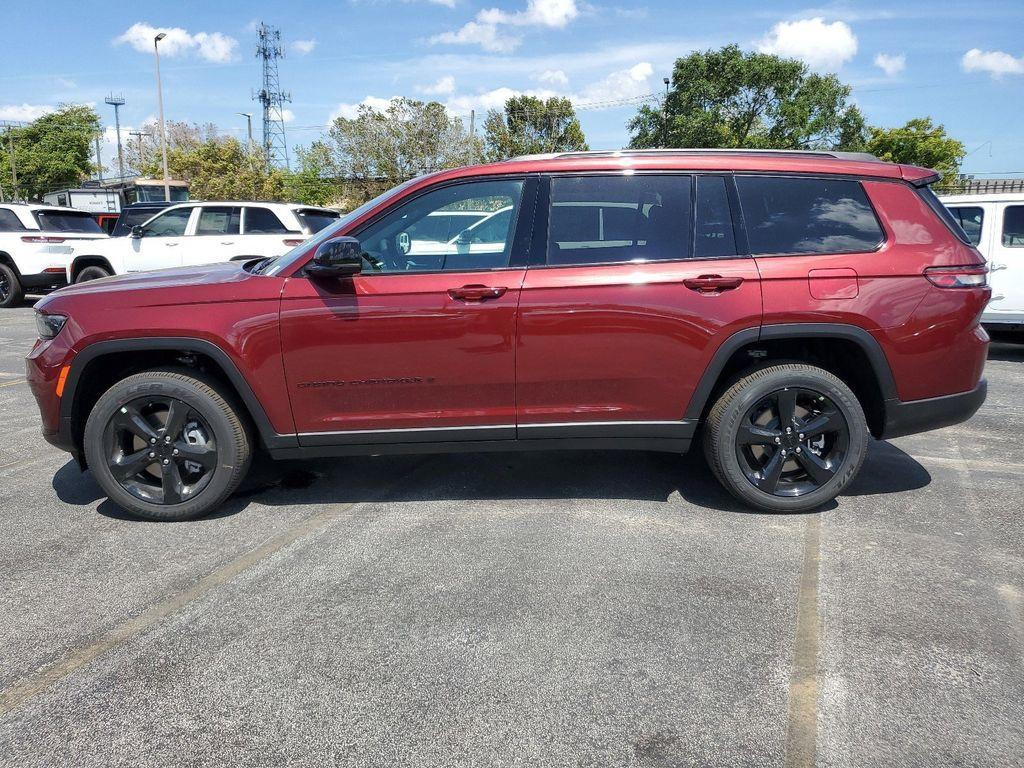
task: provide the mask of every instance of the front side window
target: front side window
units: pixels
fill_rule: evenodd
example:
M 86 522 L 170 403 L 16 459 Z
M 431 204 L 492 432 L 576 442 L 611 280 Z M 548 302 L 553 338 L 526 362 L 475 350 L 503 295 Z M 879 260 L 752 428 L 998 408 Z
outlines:
M 318 209 L 301 209 L 294 212 L 308 230 L 310 234 L 314 234 L 338 220 L 340 217 L 340 213 Z
M 455 184 L 430 191 L 395 209 L 359 233 L 360 243 L 371 268 L 366 271 L 385 272 L 424 271 L 460 271 L 502 268 L 508 266 L 523 186 L 522 180 L 494 180 Z M 461 217 L 462 212 L 471 212 L 471 216 Z
M 0 208 L 0 231 L 4 232 L 21 231 L 25 229 L 18 216 L 12 210 Z
M 966 235 L 970 243 L 976 246 L 980 244 L 982 228 L 984 217 L 984 211 L 981 207 L 969 206 L 958 206 L 956 207 L 949 207 L 949 211 L 957 222 Z
M 1005 209 L 1003 222 L 1002 239 L 1002 243 L 1004 247 L 1024 247 L 1024 206 L 1009 206 Z
M 248 207 L 245 214 L 245 234 L 286 234 L 290 232 L 273 211 L 266 208 Z
M 201 207 L 195 235 L 235 235 L 240 233 L 240 213 L 241 209 L 237 207 L 225 206 L 221 207 Z
M 90 214 L 84 212 L 80 213 L 52 210 L 37 210 L 34 215 L 42 231 L 53 232 L 102 234 L 103 232 L 98 223 Z
M 884 235 L 860 183 L 852 180 L 805 177 L 737 176 L 736 180 L 751 253 L 755 255 L 840 253 L 872 251 L 884 241 Z
M 148 224 L 144 225 L 142 233 L 144 237 L 169 237 L 184 236 L 192 211 L 192 207 L 169 210 L 152 219 Z
M 691 206 L 691 177 L 660 175 L 619 175 L 611 176 L 554 177 L 551 181 L 551 201 L 547 256 L 549 265 L 637 262 L 681 259 L 690 258 Z

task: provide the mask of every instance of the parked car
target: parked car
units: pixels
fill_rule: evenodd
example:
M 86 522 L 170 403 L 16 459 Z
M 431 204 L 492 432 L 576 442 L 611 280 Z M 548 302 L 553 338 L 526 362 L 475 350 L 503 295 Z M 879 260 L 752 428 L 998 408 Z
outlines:
M 11 203 L 0 203 L 0 308 L 8 308 L 20 303 L 26 291 L 48 291 L 66 283 L 66 271 L 73 245 L 85 241 L 93 242 L 108 239 L 89 213 L 72 209 L 46 205 Z
M 984 194 L 942 196 L 942 200 L 970 240 L 988 260 L 991 274 L 990 279 L 993 295 L 982 317 L 982 323 L 996 330 L 1024 331 L 1024 193 L 988 193 Z
M 333 210 L 293 204 L 240 202 L 190 202 L 169 206 L 139 225 L 133 225 L 127 238 L 116 237 L 94 247 L 76 248 L 67 270 L 68 283 L 82 282 L 117 274 L 281 255 L 341 216 Z
M 124 237 L 130 235 L 134 226 L 143 224 L 173 203 L 159 201 L 134 203 L 124 206 L 110 234 L 111 237 Z
M 744 504 L 763 511 L 792 512 L 818 508 L 846 488 L 862 467 L 869 435 L 884 439 L 954 424 L 973 415 L 985 398 L 984 365 L 989 341 L 978 320 L 990 294 L 985 261 L 927 186 L 939 177 L 930 170 L 825 152 L 625 151 L 536 157 L 428 174 L 392 189 L 280 257 L 172 270 L 71 286 L 43 300 L 37 307 L 40 338 L 27 358 L 28 379 L 40 407 L 44 437 L 88 466 L 109 498 L 132 513 L 154 519 L 185 519 L 213 510 L 237 488 L 256 449 L 280 459 L 389 453 L 599 448 L 683 451 L 699 440 L 715 477 Z M 461 247 L 439 264 L 408 258 L 409 230 L 440 210 L 513 211 L 486 251 Z

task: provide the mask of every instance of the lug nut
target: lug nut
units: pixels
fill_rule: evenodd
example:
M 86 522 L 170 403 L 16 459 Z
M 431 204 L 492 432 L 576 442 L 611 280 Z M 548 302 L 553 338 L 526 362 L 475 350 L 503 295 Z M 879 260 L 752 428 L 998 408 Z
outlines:
M 775 436 L 774 441 L 776 444 L 780 444 L 781 440 L 779 437 L 776 437 Z
M 805 435 L 802 433 L 799 434 L 799 439 L 801 440 L 805 439 Z
M 786 433 L 789 434 L 793 433 L 792 432 L 792 429 L 789 427 L 786 428 Z
M 164 441 L 166 443 L 170 443 L 171 441 L 171 437 L 169 436 L 165 436 Z
M 164 459 L 162 463 L 164 464 L 162 465 L 167 465 L 170 463 L 169 460 L 170 459 Z
M 157 442 L 155 437 L 153 438 L 151 438 L 150 441 L 151 444 L 155 444 Z
M 795 449 L 796 453 L 801 453 L 801 449 L 802 448 L 798 447 Z
M 155 452 L 150 452 L 149 454 L 149 458 L 155 458 L 156 456 Z

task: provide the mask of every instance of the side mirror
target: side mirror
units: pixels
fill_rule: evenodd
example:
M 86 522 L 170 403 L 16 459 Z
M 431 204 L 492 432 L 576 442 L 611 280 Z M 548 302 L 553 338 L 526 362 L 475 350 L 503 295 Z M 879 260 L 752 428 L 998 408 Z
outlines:
M 340 237 L 325 242 L 319 245 L 312 260 L 306 267 L 306 273 L 313 277 L 334 278 L 346 277 L 358 274 L 362 271 L 362 251 L 359 241 L 352 237 Z
M 130 236 L 133 238 L 143 238 L 143 229 L 142 225 L 134 225 L 131 229 Z

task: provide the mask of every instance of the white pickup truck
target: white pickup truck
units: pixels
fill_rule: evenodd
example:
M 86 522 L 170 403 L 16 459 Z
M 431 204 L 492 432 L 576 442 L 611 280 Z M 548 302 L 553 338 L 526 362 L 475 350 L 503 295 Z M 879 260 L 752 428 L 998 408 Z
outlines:
M 81 244 L 75 248 L 67 270 L 67 282 L 76 283 L 126 273 L 281 255 L 339 218 L 340 214 L 333 210 L 297 204 L 262 202 L 202 202 L 192 201 L 167 207 L 140 225 L 133 227 L 129 237 L 114 237 L 103 243 Z
M 66 269 L 70 261 L 74 246 L 85 240 L 104 240 L 109 239 L 89 212 L 48 205 L 13 203 L 0 203 L 0 309 L 19 305 L 26 291 L 45 291 L 64 285 L 66 281 Z

